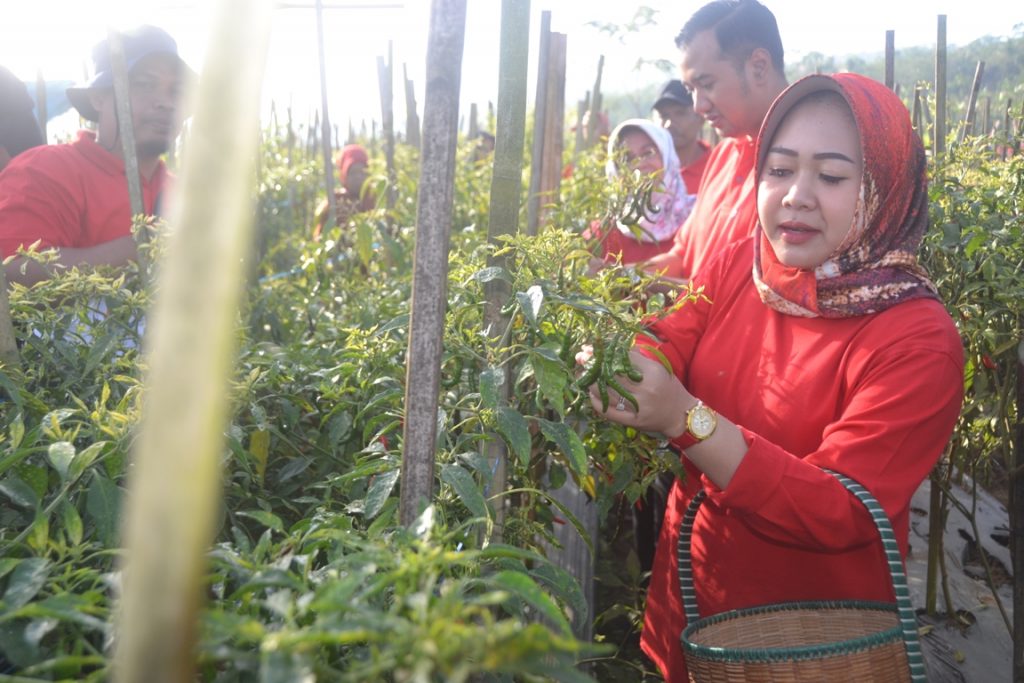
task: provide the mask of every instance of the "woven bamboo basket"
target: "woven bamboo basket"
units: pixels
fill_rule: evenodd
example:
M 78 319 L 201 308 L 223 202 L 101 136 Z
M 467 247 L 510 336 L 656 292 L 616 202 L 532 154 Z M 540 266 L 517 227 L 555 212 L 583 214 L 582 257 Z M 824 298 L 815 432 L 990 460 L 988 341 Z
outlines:
M 884 547 L 897 600 L 896 604 L 860 601 L 793 602 L 736 610 L 703 618 L 699 615 L 692 573 L 690 549 L 693 522 L 706 494 L 702 490 L 694 497 L 682 521 L 678 547 L 680 585 L 687 624 L 680 638 L 692 682 L 701 683 L 907 682 L 922 683 L 927 679 L 919 642 L 916 621 L 895 536 L 883 509 L 865 488 L 845 476 L 828 470 L 871 512 Z

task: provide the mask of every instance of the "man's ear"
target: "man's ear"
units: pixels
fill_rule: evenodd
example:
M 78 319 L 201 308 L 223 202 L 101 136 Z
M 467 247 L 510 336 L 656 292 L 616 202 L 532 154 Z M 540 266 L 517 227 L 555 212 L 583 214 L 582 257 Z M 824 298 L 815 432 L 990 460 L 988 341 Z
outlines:
M 90 103 L 97 112 L 103 111 L 108 106 L 113 103 L 114 94 L 112 89 L 91 89 L 86 93 Z
M 774 69 L 770 53 L 765 49 L 761 47 L 756 47 L 746 61 L 746 66 L 748 79 L 759 85 L 766 83 L 772 70 Z

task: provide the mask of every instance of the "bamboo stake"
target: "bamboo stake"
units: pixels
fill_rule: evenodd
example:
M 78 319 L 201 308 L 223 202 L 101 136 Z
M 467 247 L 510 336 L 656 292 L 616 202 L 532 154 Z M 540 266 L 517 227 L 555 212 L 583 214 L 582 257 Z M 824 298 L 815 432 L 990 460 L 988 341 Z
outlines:
M 1024 602 L 1024 548 L 1020 542 L 1024 533 L 1024 476 L 1021 465 L 1024 464 L 1024 421 L 1018 420 L 1015 432 L 1014 457 L 1013 467 L 1009 468 L 1009 510 L 1010 544 L 1013 581 L 1013 635 L 1013 667 L 1012 680 L 1016 683 L 1024 683 L 1024 609 L 1020 609 Z M 1024 408 L 1024 339 L 1017 346 L 1017 369 L 1016 402 L 1018 416 Z
M 121 37 L 117 31 L 110 29 L 108 33 L 108 42 L 110 54 L 119 132 L 129 194 L 131 213 L 133 217 L 144 213 L 140 174 L 136 150 L 127 70 Z M 145 234 L 141 232 L 136 235 L 137 241 L 145 241 Z
M 915 87 L 912 112 L 912 123 L 915 130 L 919 135 L 923 135 L 921 116 L 922 105 L 921 98 L 921 92 L 920 87 Z
M 315 0 L 321 98 L 321 105 L 323 114 L 321 122 L 321 149 L 324 172 L 324 183 L 328 205 L 328 218 L 326 222 L 327 229 L 334 225 L 337 219 L 337 211 L 334 187 L 334 167 L 331 149 L 331 129 L 328 106 L 328 98 L 323 21 L 323 15 L 322 0 Z
M 589 106 L 590 92 L 587 91 L 584 99 L 577 102 L 577 112 L 574 139 L 574 148 L 572 160 L 574 165 L 584 148 L 584 141 L 583 120 Z
M 604 55 L 600 55 L 598 64 L 596 77 L 591 99 L 589 122 L 587 129 L 586 144 L 588 148 L 593 146 L 598 143 L 598 139 L 597 132 L 603 104 L 603 98 L 601 90 L 601 85 L 603 73 L 604 59 Z
M 540 217 L 541 193 L 541 161 L 545 144 L 544 135 L 544 122 L 546 118 L 547 98 L 548 91 L 546 82 L 548 70 L 547 64 L 549 56 L 551 11 L 542 11 L 539 46 L 537 87 L 535 101 L 532 144 L 530 161 L 531 167 L 527 211 L 528 216 L 527 227 L 527 234 L 536 236 Z
M 1011 117 L 1012 105 L 1012 100 L 1008 98 L 1004 118 L 1004 125 L 1003 134 L 1005 140 L 1002 149 L 1001 158 L 1005 161 L 1007 157 L 1012 138 L 1013 138 L 1011 126 L 1013 122 Z
M 419 149 L 421 144 L 420 125 L 415 94 L 414 83 L 408 78 L 406 66 L 403 62 L 403 78 L 405 86 L 406 116 L 406 133 L 407 143 L 415 148 Z
M 204 560 L 214 533 L 219 500 L 219 472 L 229 411 L 237 309 L 244 279 L 242 259 L 251 235 L 253 148 L 259 126 L 259 95 L 270 29 L 271 2 L 246 0 L 221 0 L 199 87 L 192 139 L 182 175 L 180 200 L 172 205 L 167 258 L 146 337 L 146 395 L 123 518 L 126 549 L 122 571 L 123 596 L 117 614 L 113 679 L 118 683 L 182 683 L 195 680 L 195 643 L 203 586 Z
M 976 106 L 981 81 L 984 71 L 985 61 L 978 61 L 968 103 L 967 110 L 963 124 L 961 128 L 958 141 L 962 143 L 966 136 L 974 134 L 974 130 Z
M 400 504 L 400 522 L 406 526 L 411 525 L 432 498 L 443 333 L 445 320 L 450 223 L 452 217 L 461 71 L 465 31 L 466 0 L 432 0 L 426 69 L 426 84 L 423 123 L 423 147 L 420 166 L 412 304 L 407 364 Z
M 13 326 L 10 309 L 8 286 L 4 267 L 0 264 L 0 362 L 4 367 L 17 369 L 21 367 L 20 358 L 15 332 Z
M 394 135 L 393 96 L 393 77 L 392 42 L 389 40 L 388 47 L 387 63 L 383 57 L 377 56 L 378 77 L 382 108 L 382 132 L 385 148 L 386 170 L 388 181 L 386 196 L 387 217 L 388 225 L 392 225 L 395 202 L 395 195 L 396 173 L 394 163 L 395 141 Z
M 933 147 L 935 159 L 941 158 L 945 152 L 946 122 L 947 53 L 946 38 L 946 15 L 938 15 L 937 37 L 935 71 L 935 115 Z
M 894 38 L 894 30 L 887 30 L 885 36 L 885 84 L 888 89 L 893 89 L 895 80 L 894 77 L 894 61 L 895 57 Z
M 542 206 L 556 202 L 559 195 L 562 167 L 565 88 L 566 60 L 566 34 L 552 32 L 550 42 L 550 52 L 548 60 L 549 73 L 546 80 L 548 85 L 546 113 L 544 124 L 544 135 L 545 143 L 541 163 L 541 178 L 540 195 L 542 199 Z M 542 208 L 539 224 L 543 222 L 544 209 Z
M 467 136 L 470 139 L 474 139 L 479 135 L 478 114 L 477 103 L 471 103 L 470 108 Z
M 488 240 L 493 246 L 500 244 L 499 237 L 519 232 L 520 193 L 524 155 L 526 100 L 529 48 L 530 0 L 502 0 L 498 103 L 495 130 L 495 149 L 489 211 Z M 502 278 L 494 278 L 484 284 L 486 301 L 484 316 L 485 331 L 493 343 L 500 339 L 510 320 L 500 312 L 511 295 L 510 283 Z M 490 489 L 492 495 L 502 492 L 507 487 L 506 446 L 496 434 L 484 445 L 484 454 L 493 472 Z M 511 394 L 511 380 L 505 350 L 497 349 L 496 359 L 501 368 L 500 402 L 505 403 Z M 504 515 L 503 499 L 499 499 L 495 515 L 494 534 L 496 541 L 502 538 Z M 503 255 L 489 258 L 489 266 L 507 268 L 507 257 Z
M 47 100 L 46 85 L 42 70 L 38 70 L 36 84 L 36 109 L 37 119 L 44 143 L 48 138 L 47 132 L 48 116 L 48 105 Z

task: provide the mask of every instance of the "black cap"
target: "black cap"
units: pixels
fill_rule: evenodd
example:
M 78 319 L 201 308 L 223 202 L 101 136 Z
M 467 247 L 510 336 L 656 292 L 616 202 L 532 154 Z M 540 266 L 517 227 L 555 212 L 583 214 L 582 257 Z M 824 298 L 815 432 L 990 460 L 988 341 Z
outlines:
M 679 79 L 673 79 L 665 83 L 660 92 L 658 98 L 652 107 L 655 108 L 664 103 L 671 102 L 677 103 L 689 107 L 693 107 L 693 99 L 689 92 Z

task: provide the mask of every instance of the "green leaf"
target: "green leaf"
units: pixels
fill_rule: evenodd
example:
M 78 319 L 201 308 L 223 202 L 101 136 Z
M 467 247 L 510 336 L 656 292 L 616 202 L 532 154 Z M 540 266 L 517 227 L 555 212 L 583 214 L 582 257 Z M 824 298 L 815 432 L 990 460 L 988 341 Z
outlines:
M 91 444 L 81 451 L 77 453 L 71 462 L 68 471 L 68 481 L 75 482 L 85 471 L 104 451 L 111 444 L 106 441 L 98 441 Z
M 531 437 L 526 419 L 516 410 L 510 407 L 502 406 L 497 410 L 497 431 L 504 439 L 523 466 L 527 466 L 530 461 L 532 449 Z
M 487 506 L 480 489 L 470 473 L 456 464 L 445 464 L 441 471 L 441 479 L 452 486 L 459 498 L 466 507 L 475 517 L 484 518 L 489 518 Z
M 371 224 L 368 220 L 357 220 L 355 227 L 355 242 L 356 250 L 361 261 L 364 266 L 369 266 L 374 254 L 373 239 L 373 228 Z
M 8 609 L 15 609 L 24 605 L 33 599 L 45 584 L 50 570 L 50 562 L 43 558 L 34 558 L 23 559 L 12 572 L 8 581 L 8 585 L 3 598 Z
M 550 402 L 559 415 L 564 415 L 565 411 L 564 397 L 570 378 L 557 356 L 553 359 L 549 357 L 550 351 L 545 349 L 549 353 L 540 353 L 538 349 L 531 353 L 530 360 L 541 394 Z
M 91 520 L 95 523 L 98 535 L 102 543 L 109 545 L 116 544 L 119 526 L 120 492 L 117 486 L 107 477 L 95 470 L 86 495 L 86 510 Z
M 394 469 L 389 471 L 378 474 L 373 477 L 366 495 L 363 512 L 366 519 L 373 519 L 380 512 L 398 480 L 400 473 L 399 469 Z
M 263 510 L 256 509 L 254 510 L 243 511 L 236 513 L 240 516 L 250 518 L 259 522 L 268 528 L 284 533 L 284 526 L 282 521 L 278 516 L 271 512 Z
M 512 282 L 512 277 L 503 267 L 493 266 L 491 267 L 486 267 L 473 274 L 473 279 L 482 284 L 498 279 L 508 282 Z
M 574 473 L 581 478 L 587 474 L 587 461 L 586 452 L 583 444 L 576 432 L 563 423 L 539 419 L 542 433 L 550 440 L 554 442 L 566 457 L 567 462 Z
M 542 309 L 544 300 L 544 293 L 542 288 L 538 285 L 533 285 L 525 292 L 517 292 L 515 296 L 519 305 L 531 327 L 537 328 L 538 324 L 538 317 Z
M 82 542 L 83 534 L 83 526 L 81 518 L 76 508 L 66 500 L 61 503 L 60 513 L 63 526 L 69 545 L 76 546 Z
M 479 382 L 482 407 L 492 409 L 497 409 L 499 405 L 499 389 L 504 384 L 506 371 L 502 368 L 493 366 L 481 371 L 479 378 Z
M 76 450 L 73 444 L 67 441 L 59 441 L 50 445 L 47 452 L 48 459 L 60 476 L 62 481 L 67 481 L 69 467 L 76 454 Z
M 11 478 L 0 481 L 0 495 L 6 496 L 14 505 L 24 508 L 35 508 L 39 502 L 39 497 L 34 490 L 19 478 Z
M 564 614 L 558 606 L 529 576 L 520 572 L 507 570 L 498 573 L 492 579 L 493 583 L 499 587 L 512 593 L 532 606 L 547 620 L 565 635 L 571 635 L 571 628 Z
M 10 426 L 11 450 L 16 449 L 21 443 L 24 437 L 25 429 L 21 415 L 19 414 L 15 419 Z

